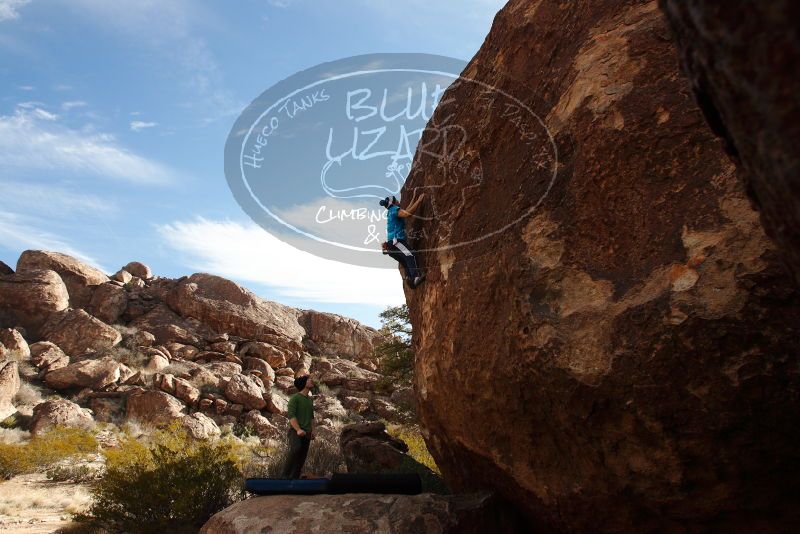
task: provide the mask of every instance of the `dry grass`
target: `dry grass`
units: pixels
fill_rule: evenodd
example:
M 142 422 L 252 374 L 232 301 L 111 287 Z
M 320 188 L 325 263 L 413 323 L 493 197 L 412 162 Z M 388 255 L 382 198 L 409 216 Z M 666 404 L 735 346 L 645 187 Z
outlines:
M 0 485 L 0 525 L 11 522 L 9 518 L 21 518 L 27 521 L 34 520 L 49 522 L 53 521 L 58 522 L 68 519 L 71 514 L 84 512 L 91 505 L 92 499 L 87 485 L 55 482 L 47 481 L 43 474 L 30 474 L 17 477 Z
M 34 406 L 44 401 L 43 388 L 24 381 L 22 381 L 20 388 L 13 399 L 13 403 L 15 406 L 22 405 Z

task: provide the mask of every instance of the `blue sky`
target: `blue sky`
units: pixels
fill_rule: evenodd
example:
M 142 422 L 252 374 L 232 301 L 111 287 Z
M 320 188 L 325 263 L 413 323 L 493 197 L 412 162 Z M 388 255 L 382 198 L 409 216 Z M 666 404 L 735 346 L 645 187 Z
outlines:
M 62 251 L 80 257 L 111 273 L 132 259 L 148 263 L 157 275 L 175 277 L 202 270 L 231 278 L 264 297 L 295 306 L 335 312 L 378 326 L 378 311 L 404 300 L 398 271 L 354 266 L 317 258 L 292 248 L 253 224 L 233 199 L 222 170 L 225 140 L 240 112 L 265 89 L 302 69 L 352 55 L 385 52 L 424 52 L 469 60 L 479 48 L 503 0 L 376 1 L 362 0 L 253 0 L 229 1 L 149 0 L 0 0 L 0 200 L 0 259 L 13 267 L 21 251 L 32 248 Z

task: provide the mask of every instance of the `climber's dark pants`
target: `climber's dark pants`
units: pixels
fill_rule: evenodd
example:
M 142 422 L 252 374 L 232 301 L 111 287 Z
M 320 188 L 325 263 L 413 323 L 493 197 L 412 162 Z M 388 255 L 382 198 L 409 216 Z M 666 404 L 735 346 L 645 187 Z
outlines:
M 400 263 L 403 267 L 406 273 L 406 278 L 413 284 L 414 279 L 420 275 L 415 256 L 409 248 L 405 240 L 400 239 L 388 241 L 388 255 Z
M 307 435 L 302 437 L 298 436 L 296 431 L 290 426 L 287 434 L 289 446 L 286 461 L 282 473 L 282 478 L 299 479 L 309 449 L 310 439 Z

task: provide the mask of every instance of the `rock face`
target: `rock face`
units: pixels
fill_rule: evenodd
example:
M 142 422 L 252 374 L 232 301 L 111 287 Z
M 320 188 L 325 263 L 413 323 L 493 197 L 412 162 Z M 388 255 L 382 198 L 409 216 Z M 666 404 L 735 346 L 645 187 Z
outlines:
M 295 344 L 299 349 L 304 331 L 297 322 L 295 313 L 291 308 L 272 302 L 261 299 L 233 282 L 220 277 L 202 273 L 196 273 L 180 282 L 168 295 L 167 302 L 172 309 L 184 317 L 194 317 L 216 331 L 260 341 L 271 341 L 275 336 L 286 338 L 286 342 Z
M 109 283 L 98 285 L 94 291 L 88 309 L 91 314 L 107 324 L 115 324 L 126 308 L 128 301 L 126 292 L 122 287 Z
M 428 533 L 451 534 L 484 534 L 488 532 L 523 532 L 488 493 L 468 495 L 446 495 L 422 494 L 413 496 L 361 494 L 303 496 L 285 495 L 246 499 L 214 515 L 200 530 L 200 534 L 248 534 L 254 532 L 272 532 L 284 534 L 297 534 L 315 532 L 346 534 L 419 534 Z
M 184 405 L 177 399 L 171 395 L 161 391 L 148 390 L 140 393 L 134 393 L 128 396 L 126 404 L 126 420 L 131 421 L 137 421 L 144 424 L 149 424 L 157 426 L 166 425 L 176 419 L 180 419 L 186 415 L 186 410 Z
M 403 441 L 393 437 L 385 431 L 385 425 L 381 422 L 349 424 L 343 427 L 340 437 L 340 446 L 346 462 L 349 473 L 366 473 L 396 469 L 407 457 L 408 447 Z
M 512 0 L 497 16 L 489 37 L 462 75 L 487 84 L 457 83 L 446 92 L 424 135 L 402 196 L 427 192 L 411 228 L 428 280 L 407 295 L 414 332 L 418 408 L 429 446 L 448 483 L 458 491 L 493 487 L 527 513 L 533 525 L 562 530 L 649 530 L 691 525 L 718 528 L 746 528 L 766 520 L 785 526 L 797 513 L 792 497 L 800 485 L 800 419 L 800 378 L 795 360 L 800 343 L 800 299 L 750 204 L 719 139 L 708 129 L 682 75 L 666 21 L 654 1 L 557 2 Z M 462 142 L 442 146 L 443 130 L 432 129 L 446 121 L 448 128 L 463 128 Z M 487 85 L 520 100 L 516 104 Z
M 758 205 L 765 227 L 781 245 L 800 284 L 800 155 L 796 149 L 800 144 L 800 104 L 797 98 L 800 88 L 797 66 L 800 61 L 800 29 L 796 22 L 800 17 L 800 5 L 790 0 L 748 3 L 731 10 L 731 5 L 705 0 L 661 0 L 661 6 L 668 16 L 680 53 L 681 63 L 688 75 L 697 101 L 709 125 L 725 142 L 732 157 L 739 162 L 753 198 Z
M 320 312 L 312 310 L 304 310 L 298 318 L 306 333 L 307 338 L 315 344 L 320 350 L 321 354 L 359 358 L 372 355 L 376 344 L 380 339 L 380 335 L 375 329 L 367 327 L 352 319 L 329 313 Z
M 117 382 L 120 378 L 121 364 L 110 358 L 103 358 L 96 360 L 85 360 L 67 365 L 48 372 L 44 377 L 44 381 L 48 387 L 58 390 L 80 388 L 88 388 L 96 390 Z
M 72 306 L 78 308 L 83 308 L 89 305 L 94 287 L 109 281 L 108 277 L 99 270 L 65 254 L 54 252 L 29 250 L 22 253 L 17 263 L 17 273 L 38 270 L 52 270 L 59 274 L 67 288 Z
M 134 261 L 129 263 L 122 268 L 120 272 L 126 272 L 135 277 L 145 280 L 147 280 L 153 277 L 150 267 L 140 262 Z
M 16 408 L 12 405 L 12 400 L 20 388 L 20 380 L 18 370 L 18 365 L 16 361 L 6 360 L 0 362 L 0 421 L 16 412 Z
M 31 432 L 34 436 L 40 434 L 56 426 L 67 427 L 89 427 L 93 425 L 94 421 L 90 413 L 77 404 L 66 399 L 56 399 L 43 402 L 34 407 L 31 428 Z
M 265 391 L 250 376 L 239 374 L 234 374 L 225 387 L 225 395 L 227 399 L 235 403 L 242 404 L 247 410 L 264 408 L 267 404 L 263 397 Z
M 0 328 L 0 343 L 5 346 L 12 358 L 18 361 L 28 359 L 31 355 L 29 346 L 21 334 L 16 329 Z
M 181 419 L 181 424 L 186 430 L 189 435 L 196 439 L 205 440 L 218 436 L 222 433 L 219 428 L 211 418 L 200 412 L 196 412 Z
M 66 287 L 57 273 L 51 270 L 44 270 L 4 275 L 0 275 L 0 326 L 11 327 L 20 326 L 24 327 L 30 336 L 37 336 L 40 328 L 47 320 L 52 313 L 66 309 L 69 305 L 69 295 Z
M 76 356 L 91 351 L 96 351 L 111 348 L 121 341 L 121 335 L 118 331 L 81 309 L 68 309 L 61 312 L 52 314 L 46 324 L 42 326 L 41 336 L 57 345 L 70 356 Z

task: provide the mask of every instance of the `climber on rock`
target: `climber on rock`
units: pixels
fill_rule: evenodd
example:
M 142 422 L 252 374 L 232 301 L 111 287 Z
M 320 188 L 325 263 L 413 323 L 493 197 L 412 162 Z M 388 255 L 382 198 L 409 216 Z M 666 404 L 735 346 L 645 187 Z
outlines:
M 424 198 L 424 192 L 405 209 L 401 208 L 399 203 L 395 197 L 387 197 L 378 203 L 388 210 L 387 219 L 387 242 L 383 243 L 383 251 L 402 265 L 406 273 L 406 279 L 410 288 L 415 289 L 426 277 L 421 273 L 414 255 L 406 241 L 405 218 L 412 216 L 417 207 Z

